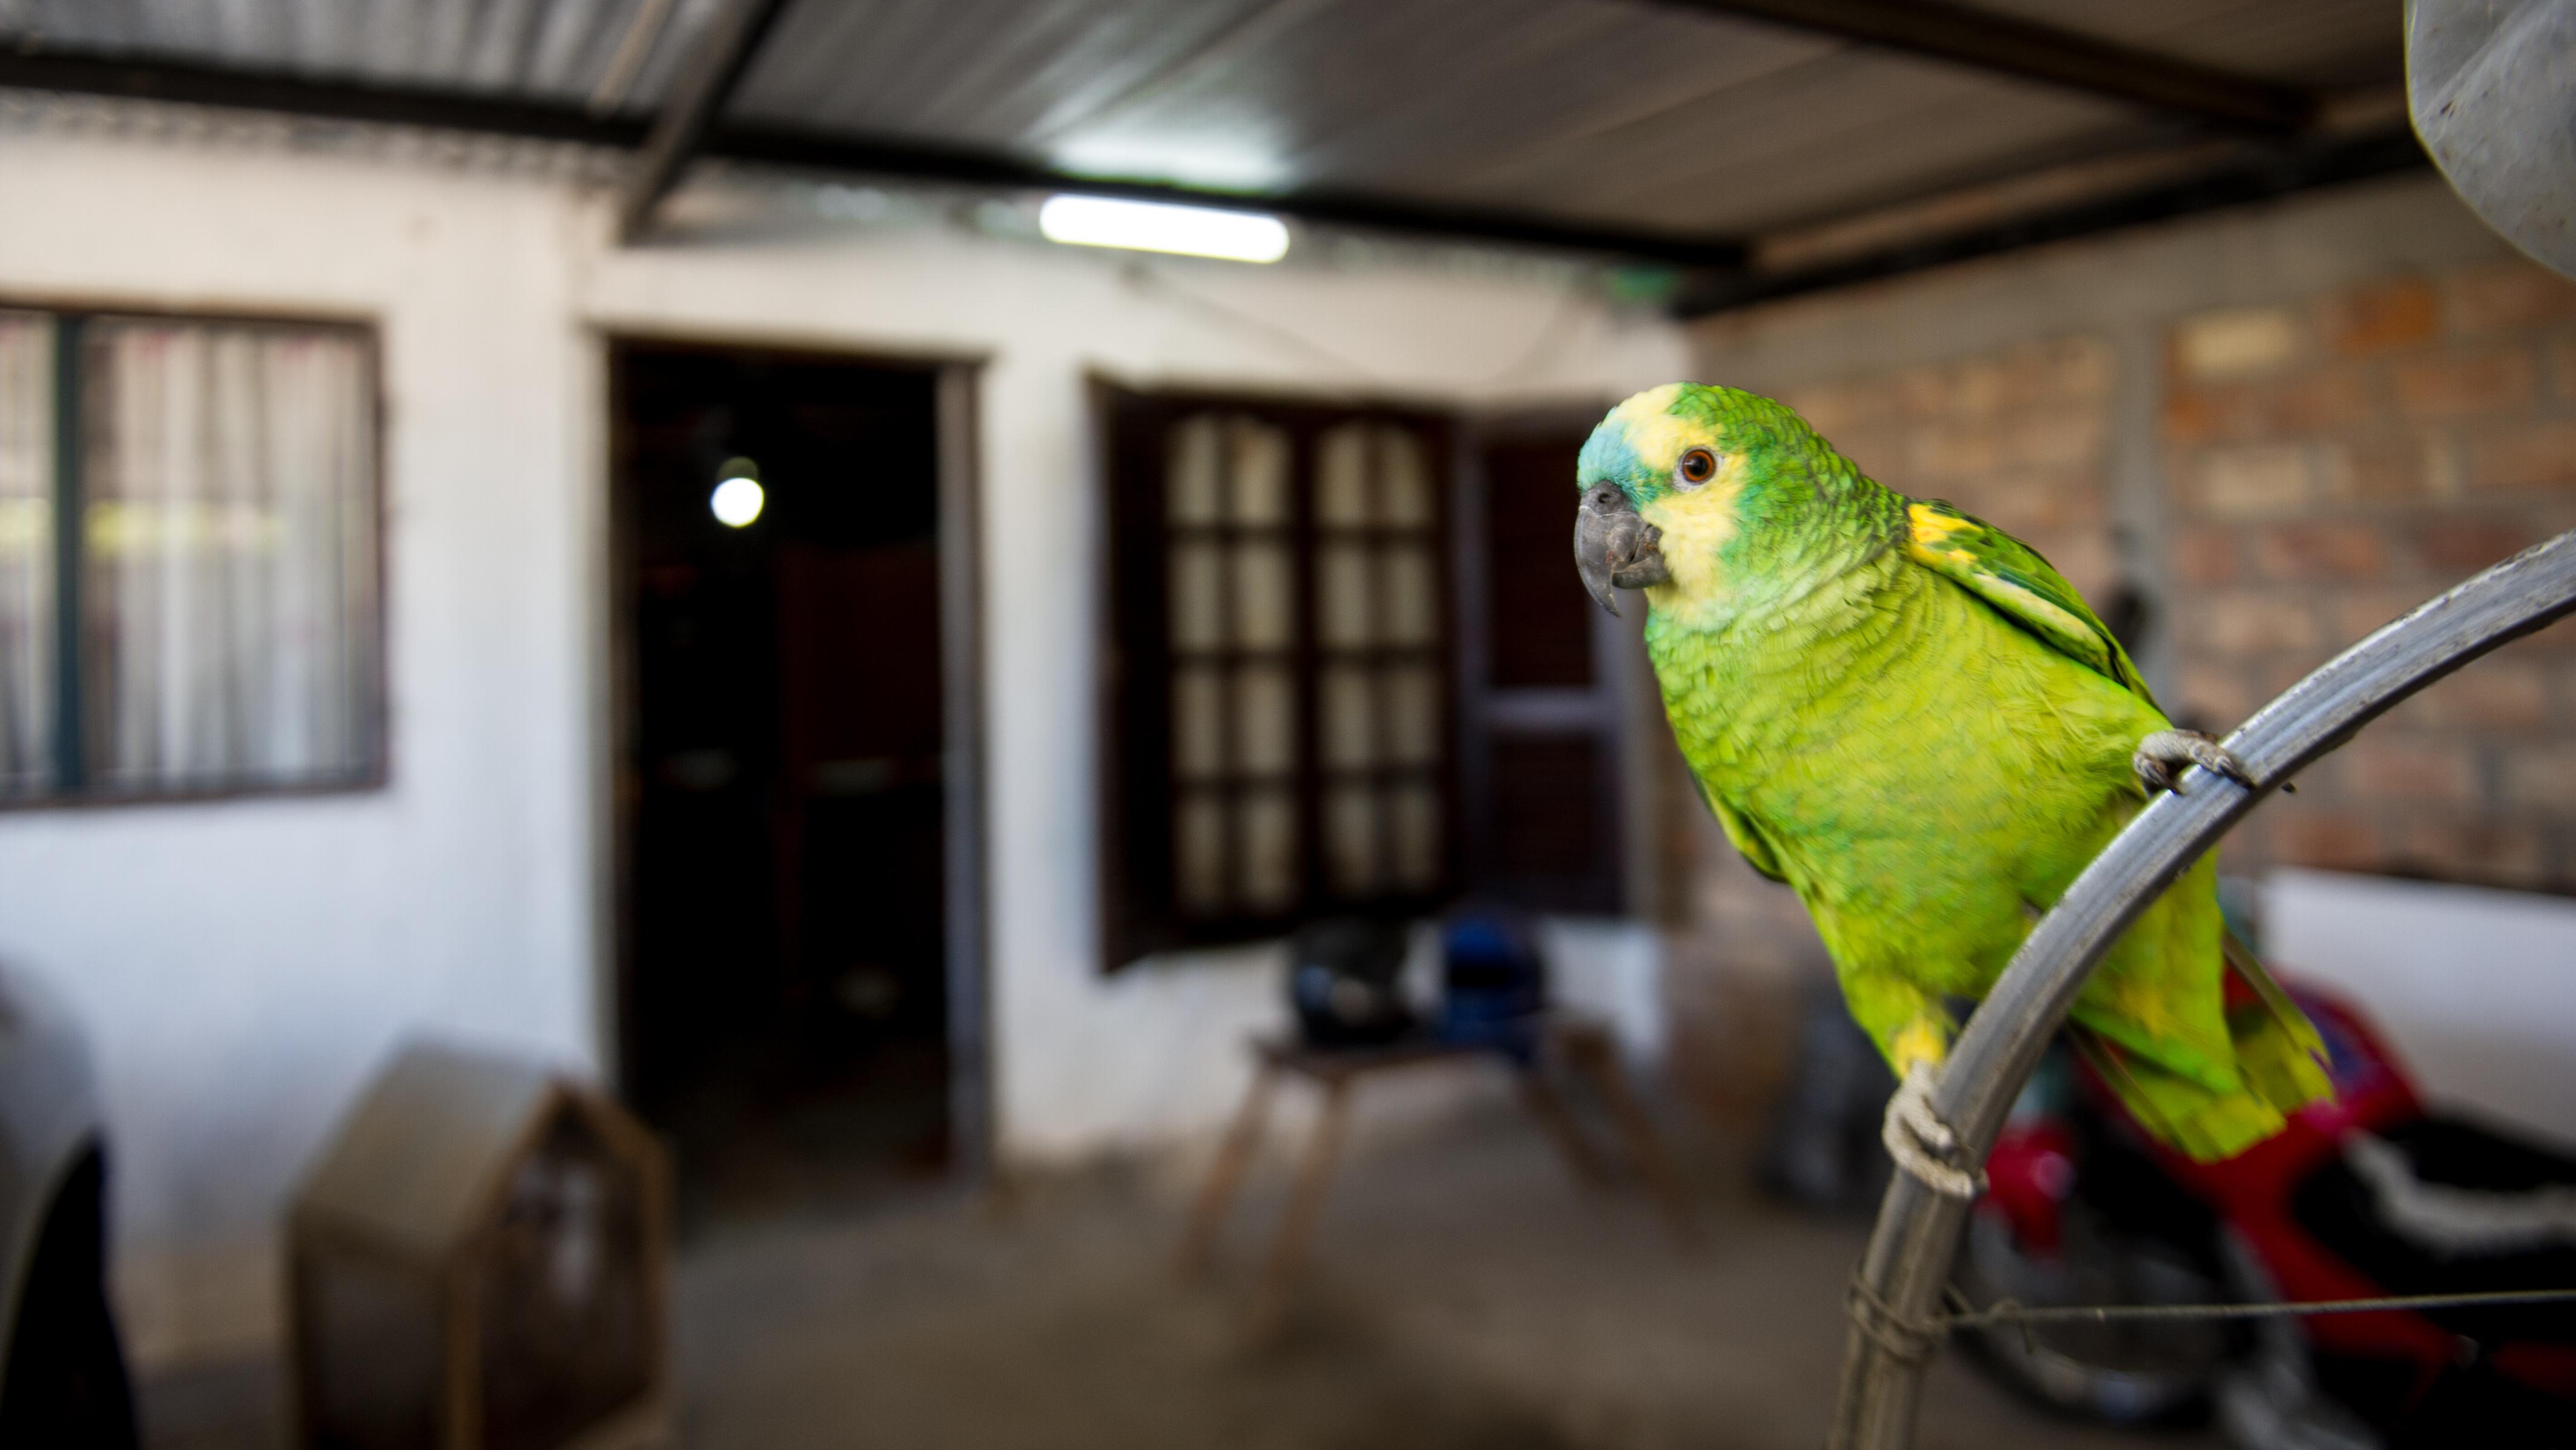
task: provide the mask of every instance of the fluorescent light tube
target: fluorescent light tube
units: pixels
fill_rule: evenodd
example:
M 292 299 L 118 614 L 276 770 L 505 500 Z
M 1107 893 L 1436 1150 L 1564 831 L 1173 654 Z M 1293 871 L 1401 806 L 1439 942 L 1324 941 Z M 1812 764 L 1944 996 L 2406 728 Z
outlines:
M 1275 262 L 1288 251 L 1288 228 L 1276 217 L 1253 212 L 1066 194 L 1052 197 L 1042 206 L 1039 219 L 1042 235 L 1058 243 L 1133 249 L 1259 263 Z

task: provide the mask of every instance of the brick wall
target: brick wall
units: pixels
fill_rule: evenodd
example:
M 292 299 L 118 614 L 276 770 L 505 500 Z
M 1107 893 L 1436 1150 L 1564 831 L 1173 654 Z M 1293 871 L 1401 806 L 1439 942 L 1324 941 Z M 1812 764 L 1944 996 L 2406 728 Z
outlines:
M 2576 287 L 2518 259 L 2451 271 L 2387 277 L 2320 296 L 2183 317 L 2169 331 L 2161 424 L 2180 648 L 2177 711 L 2216 730 L 2226 728 L 2345 646 L 2474 571 L 2576 523 Z M 2229 838 L 2228 868 L 2253 871 L 2282 862 L 2576 893 L 2576 633 L 2563 626 L 2501 650 L 2420 696 L 2307 773 L 2298 796 L 2275 799 Z
M 1868 474 L 1912 496 L 1944 498 L 2031 543 L 2089 598 L 2100 602 L 2118 582 L 2107 500 L 2112 350 L 2099 338 L 2075 337 L 2019 346 L 1990 356 L 1789 389 L 1780 396 Z

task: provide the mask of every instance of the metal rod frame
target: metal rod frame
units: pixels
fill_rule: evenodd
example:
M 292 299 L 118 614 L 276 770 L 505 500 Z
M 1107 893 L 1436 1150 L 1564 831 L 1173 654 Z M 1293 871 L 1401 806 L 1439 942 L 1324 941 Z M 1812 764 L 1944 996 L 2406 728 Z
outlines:
M 2178 791 L 2152 801 L 2083 872 L 2032 932 L 1970 1019 L 1934 1086 L 1934 1111 L 1960 1135 L 1963 1161 L 1983 1162 L 2014 1102 L 2098 960 L 2131 922 L 2264 796 L 2397 703 L 2481 655 L 2576 610 L 2576 531 L 2570 531 L 2500 563 L 2369 636 L 2284 692 L 2238 729 L 2226 742 L 2259 784 L 2251 789 L 2193 766 Z M 1889 1187 L 1853 1286 L 1855 1310 L 1828 1444 L 1838 1450 L 1902 1450 L 1914 1440 L 1922 1369 L 1933 1347 L 1917 1329 L 1935 1317 L 1970 1206 L 1899 1172 Z

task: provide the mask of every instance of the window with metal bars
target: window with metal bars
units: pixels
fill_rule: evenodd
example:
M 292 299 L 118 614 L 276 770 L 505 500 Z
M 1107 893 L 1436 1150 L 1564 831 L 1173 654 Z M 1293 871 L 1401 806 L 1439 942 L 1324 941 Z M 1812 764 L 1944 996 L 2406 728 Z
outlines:
M 373 338 L 363 327 L 0 308 L 0 805 L 76 800 L 128 800 L 363 785 L 382 776 L 377 408 Z
M 1400 409 L 1306 405 L 1217 396 L 1139 393 L 1103 387 L 1108 457 L 1108 685 L 1103 727 L 1105 961 L 1112 969 L 1156 950 L 1269 936 L 1320 914 L 1427 911 L 1454 891 L 1459 855 L 1447 518 L 1450 428 L 1441 417 Z

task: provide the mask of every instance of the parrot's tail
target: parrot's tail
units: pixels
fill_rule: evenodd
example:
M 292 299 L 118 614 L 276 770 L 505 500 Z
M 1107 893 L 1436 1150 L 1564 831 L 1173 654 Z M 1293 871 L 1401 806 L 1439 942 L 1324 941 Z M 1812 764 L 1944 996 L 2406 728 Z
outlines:
M 2210 1162 L 2234 1156 L 2280 1131 L 2288 1114 L 2333 1094 L 2332 1084 L 2324 1069 L 2325 1045 L 2315 1028 L 2255 958 L 2230 935 L 2224 938 L 2226 959 L 2233 972 L 2225 1011 L 2240 1087 L 2222 1092 L 2169 1070 L 2080 1026 L 2071 1034 L 2125 1107 L 2149 1132 L 2197 1161 Z

